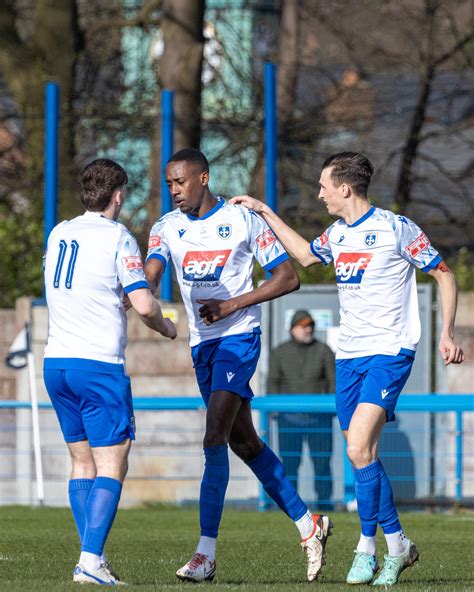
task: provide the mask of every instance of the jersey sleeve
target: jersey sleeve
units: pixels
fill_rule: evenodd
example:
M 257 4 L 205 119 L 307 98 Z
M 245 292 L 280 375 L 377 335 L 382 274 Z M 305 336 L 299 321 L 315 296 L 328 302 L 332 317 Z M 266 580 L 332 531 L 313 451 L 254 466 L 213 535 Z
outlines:
M 116 259 L 117 275 L 126 295 L 135 290 L 149 287 L 143 269 L 143 264 L 141 254 L 136 240 L 134 236 L 130 234 L 127 230 L 123 229 L 117 246 Z
M 250 245 L 254 255 L 258 262 L 265 270 L 270 271 L 289 258 L 282 244 L 280 243 L 271 229 L 263 219 L 253 211 L 249 211 L 250 231 Z
M 323 234 L 313 240 L 310 244 L 310 249 L 313 255 L 315 255 L 325 265 L 329 264 L 333 259 L 332 253 L 330 247 L 329 235 L 334 225 L 331 225 L 328 229 L 323 232 Z
M 441 258 L 436 249 L 431 245 L 430 241 L 424 232 L 411 220 L 402 216 L 397 216 L 395 223 L 395 230 L 397 237 L 397 248 L 400 255 L 410 263 L 425 272 L 427 272 L 436 267 L 441 260 Z
M 164 231 L 165 221 L 160 218 L 153 226 L 150 232 L 148 244 L 147 259 L 159 259 L 165 268 L 170 256 L 170 250 L 165 240 Z

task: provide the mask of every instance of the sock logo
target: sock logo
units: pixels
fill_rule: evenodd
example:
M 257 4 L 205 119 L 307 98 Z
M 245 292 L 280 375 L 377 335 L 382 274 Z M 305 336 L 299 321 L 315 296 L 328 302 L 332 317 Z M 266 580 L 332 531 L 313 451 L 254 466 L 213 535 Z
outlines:
M 226 372 L 226 375 L 228 383 L 230 383 L 233 378 L 234 378 L 235 374 L 236 373 L 230 372 Z
M 382 389 L 381 394 L 382 399 L 383 399 L 389 395 L 389 391 L 385 389 Z

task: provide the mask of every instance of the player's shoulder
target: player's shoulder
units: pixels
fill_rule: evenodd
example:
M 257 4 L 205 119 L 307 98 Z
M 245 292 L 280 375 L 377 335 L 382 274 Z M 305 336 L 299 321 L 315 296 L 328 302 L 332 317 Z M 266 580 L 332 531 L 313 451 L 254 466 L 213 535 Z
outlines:
M 219 198 L 224 200 L 224 204 L 222 208 L 222 211 L 229 214 L 235 218 L 241 218 L 246 221 L 253 219 L 251 218 L 259 216 L 252 210 L 250 210 L 244 206 L 240 204 L 229 204 L 223 197 Z
M 162 215 L 159 219 L 155 221 L 152 227 L 151 231 L 156 231 L 162 229 L 169 224 L 173 224 L 177 223 L 186 216 L 177 208 L 167 213 Z
M 408 226 L 414 223 L 410 219 L 405 216 L 396 213 L 390 210 L 379 208 L 375 208 L 374 215 L 375 219 L 383 223 L 384 222 L 388 224 L 395 232 L 404 226 Z

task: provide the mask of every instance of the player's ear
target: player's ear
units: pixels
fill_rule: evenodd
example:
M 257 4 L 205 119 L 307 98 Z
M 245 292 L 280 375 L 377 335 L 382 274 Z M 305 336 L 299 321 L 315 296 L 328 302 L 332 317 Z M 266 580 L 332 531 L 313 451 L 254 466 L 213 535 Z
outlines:
M 201 183 L 202 185 L 207 187 L 207 186 L 209 182 L 209 173 L 208 171 L 204 171 L 201 175 Z
M 339 189 L 343 197 L 345 198 L 349 197 L 350 193 L 350 188 L 348 184 L 344 183 L 342 183 L 339 187 Z

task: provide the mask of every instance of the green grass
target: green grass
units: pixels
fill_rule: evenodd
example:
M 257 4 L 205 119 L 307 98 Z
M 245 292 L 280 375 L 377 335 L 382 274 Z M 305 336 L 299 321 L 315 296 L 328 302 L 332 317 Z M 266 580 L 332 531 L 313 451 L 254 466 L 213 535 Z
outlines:
M 266 591 L 295 591 L 312 589 L 322 592 L 354 589 L 344 584 L 359 530 L 357 515 L 341 513 L 332 515 L 335 525 L 334 535 L 329 540 L 327 548 L 327 563 L 317 582 L 309 585 L 305 580 L 305 560 L 298 543 L 298 534 L 293 524 L 280 512 L 260 513 L 225 509 L 218 546 L 218 571 L 213 584 L 192 584 L 177 582 L 174 571 L 191 557 L 198 535 L 198 510 L 159 506 L 119 511 L 107 548 L 109 560 L 124 580 L 131 583 L 129 590 L 194 590 L 205 587 L 210 590 Z M 0 591 L 20 592 L 75 590 L 79 587 L 71 583 L 73 567 L 78 558 L 79 548 L 74 526 L 68 509 L 9 507 L 0 507 Z M 473 513 L 441 514 L 410 513 L 401 516 L 406 531 L 417 543 L 421 556 L 418 564 L 404 572 L 396 591 L 474 591 L 472 575 L 474 536 L 474 517 Z M 385 549 L 382 536 L 378 544 L 380 560 Z

